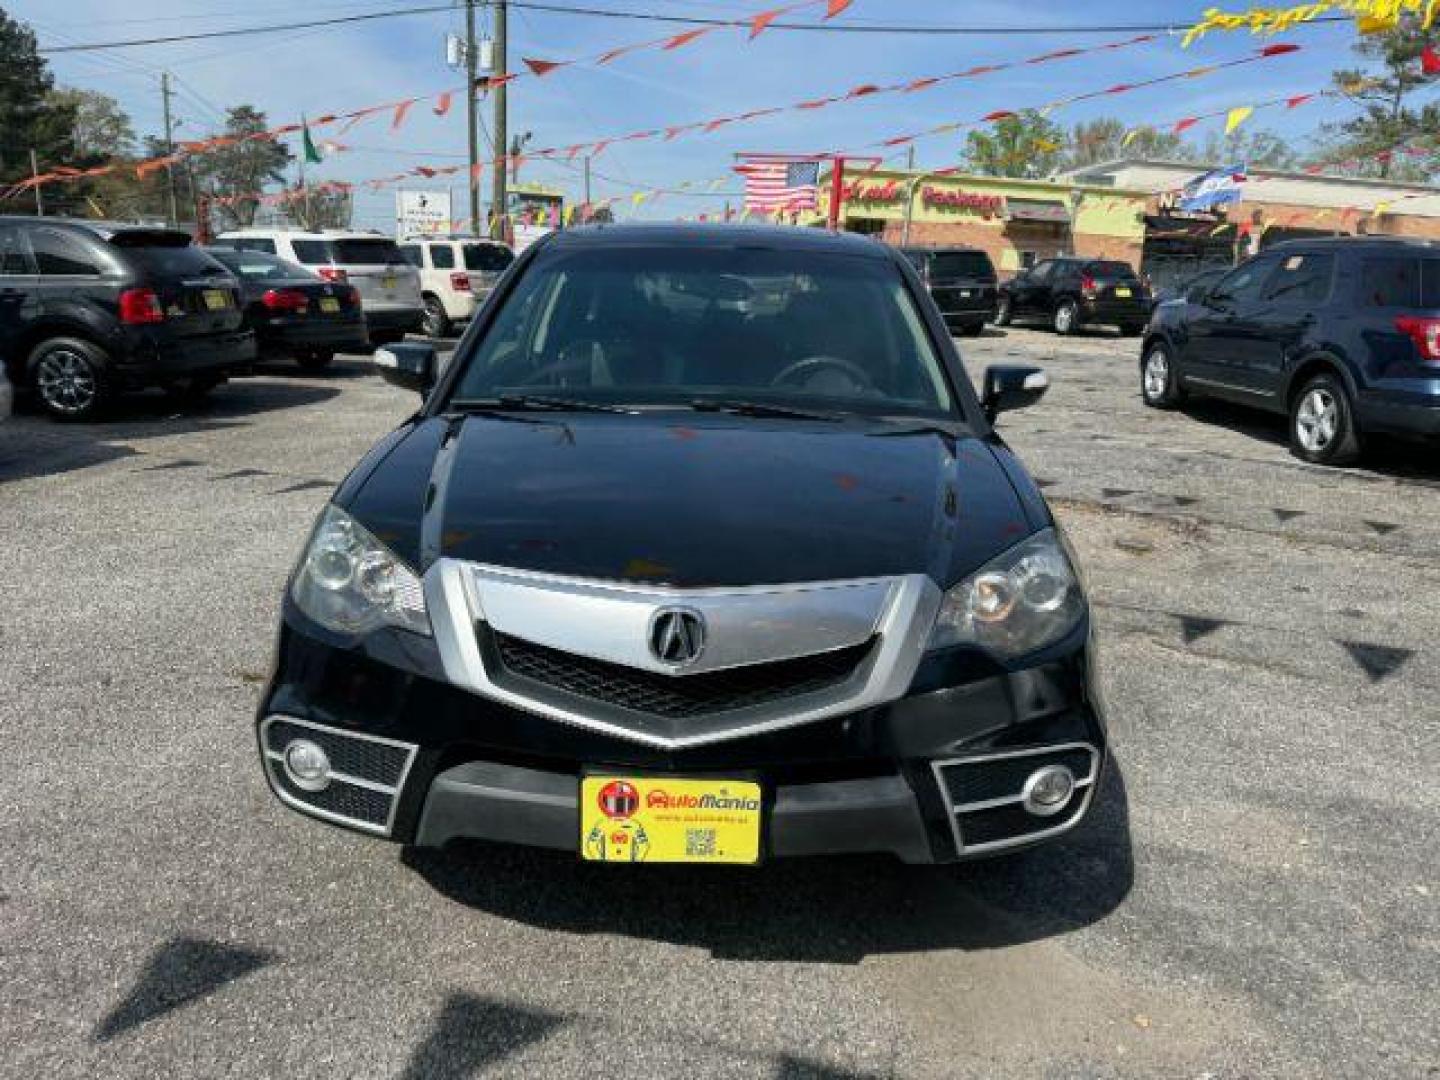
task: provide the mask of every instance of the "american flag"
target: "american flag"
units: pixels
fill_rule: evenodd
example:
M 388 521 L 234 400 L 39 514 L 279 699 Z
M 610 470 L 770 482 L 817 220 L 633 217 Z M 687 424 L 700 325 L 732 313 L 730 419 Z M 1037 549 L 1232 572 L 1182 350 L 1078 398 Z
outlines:
M 768 212 L 779 210 L 806 210 L 818 208 L 817 192 L 819 171 L 819 162 L 814 160 L 790 160 L 782 158 L 749 159 L 734 168 L 745 178 L 745 205 L 750 210 Z

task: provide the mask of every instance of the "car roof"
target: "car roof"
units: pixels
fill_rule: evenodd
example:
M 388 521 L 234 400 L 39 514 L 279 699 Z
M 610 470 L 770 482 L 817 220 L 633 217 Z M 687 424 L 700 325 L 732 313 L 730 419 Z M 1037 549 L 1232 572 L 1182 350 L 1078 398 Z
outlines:
M 985 250 L 974 246 L 957 245 L 921 246 L 911 245 L 899 249 L 907 253 L 924 254 L 942 254 L 963 253 L 989 255 Z
M 173 237 L 183 235 L 189 240 L 193 239 L 187 231 L 158 223 L 152 224 L 54 216 L 39 217 L 31 215 L 0 215 L 0 224 L 12 225 L 21 224 L 56 226 L 74 230 L 82 230 L 107 241 L 117 235 L 135 233 L 161 235 Z
M 1277 250 L 1310 248 L 1331 249 L 1361 248 L 1392 249 L 1416 248 L 1426 252 L 1440 250 L 1440 242 L 1420 237 L 1366 235 L 1356 236 L 1301 238 L 1283 241 L 1267 246 L 1262 254 Z
M 738 224 L 674 223 L 627 223 L 590 224 L 548 234 L 542 241 L 547 248 L 563 250 L 644 245 L 687 247 L 740 247 L 796 251 L 822 251 L 884 259 L 892 257 L 889 247 L 863 235 L 816 228 Z

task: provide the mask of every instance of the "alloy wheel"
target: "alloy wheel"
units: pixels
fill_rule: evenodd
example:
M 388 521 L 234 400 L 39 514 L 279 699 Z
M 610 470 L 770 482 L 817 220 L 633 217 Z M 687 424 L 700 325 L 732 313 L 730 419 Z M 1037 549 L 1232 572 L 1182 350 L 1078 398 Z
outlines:
M 1146 357 L 1143 380 L 1145 396 L 1149 399 L 1157 402 L 1164 397 L 1169 381 L 1169 373 L 1168 358 L 1163 348 L 1155 347 Z
M 439 303 L 434 300 L 426 300 L 423 321 L 423 328 L 426 335 L 432 337 L 444 337 L 447 329 L 447 319 Z
M 93 407 L 98 393 L 98 382 L 93 368 L 86 358 L 74 349 L 62 348 L 47 352 L 36 367 L 35 383 L 43 402 L 53 411 L 66 415 L 80 415 Z
M 1055 329 L 1062 334 L 1069 334 L 1074 327 L 1075 313 L 1073 305 L 1069 303 L 1064 303 L 1055 311 Z
M 1333 394 L 1325 387 L 1315 387 L 1307 391 L 1296 412 L 1296 435 L 1302 447 L 1313 455 L 1325 450 L 1335 438 L 1339 425 L 1339 406 Z

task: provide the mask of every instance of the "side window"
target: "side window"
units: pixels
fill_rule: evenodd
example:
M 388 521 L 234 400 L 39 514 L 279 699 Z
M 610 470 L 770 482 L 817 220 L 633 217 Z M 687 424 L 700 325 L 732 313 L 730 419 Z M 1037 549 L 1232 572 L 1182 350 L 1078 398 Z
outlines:
M 35 271 L 31 265 L 29 253 L 20 230 L 15 228 L 2 228 L 0 232 L 0 276 L 33 275 Z
M 1392 307 L 1417 308 L 1421 306 L 1421 262 L 1418 258 L 1404 257 L 1376 257 L 1363 260 L 1360 277 L 1362 304 L 1373 307 Z
M 1329 253 L 1317 254 L 1292 254 L 1283 258 L 1278 267 L 1265 286 L 1263 299 L 1280 303 L 1295 303 L 1310 304 L 1322 302 L 1329 298 L 1335 260 L 1334 255 Z
M 411 244 L 398 245 L 400 251 L 406 262 L 418 268 L 423 267 L 423 262 L 419 245 Z
M 294 240 L 291 242 L 296 261 L 306 265 L 319 265 L 331 261 L 328 241 L 304 240 Z
M 30 231 L 30 241 L 38 272 L 41 276 L 91 276 L 100 274 L 100 266 L 93 252 L 77 239 L 58 230 L 43 228 L 37 228 Z
M 438 269 L 452 269 L 455 265 L 455 256 L 453 246 L 446 244 L 431 244 L 429 250 L 432 267 Z
M 1260 298 L 1263 289 L 1277 261 L 1274 257 L 1266 257 L 1247 262 L 1220 280 L 1211 293 L 1212 298 L 1234 302 L 1254 300 Z
M 1057 263 L 1053 260 L 1044 260 L 1034 266 L 1029 275 L 1032 281 L 1039 283 L 1044 283 L 1050 281 Z

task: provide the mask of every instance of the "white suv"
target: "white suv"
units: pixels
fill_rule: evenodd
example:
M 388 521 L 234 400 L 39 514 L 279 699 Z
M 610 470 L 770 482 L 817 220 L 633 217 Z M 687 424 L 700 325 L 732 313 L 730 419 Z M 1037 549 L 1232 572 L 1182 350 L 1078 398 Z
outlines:
M 407 332 L 421 331 L 425 310 L 421 297 L 419 273 L 405 260 L 394 241 L 378 233 L 335 229 L 316 231 L 270 229 L 250 229 L 224 232 L 213 241 L 216 246 L 265 252 L 307 267 L 328 281 L 351 284 L 360 295 L 371 343 L 376 346 L 401 341 Z
M 502 242 L 465 235 L 452 234 L 444 236 L 425 235 L 407 238 L 398 245 L 401 253 L 420 273 L 425 312 L 424 331 L 433 337 L 448 337 L 458 324 L 467 323 L 489 295 L 499 277 L 515 258 L 512 250 Z

